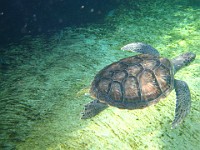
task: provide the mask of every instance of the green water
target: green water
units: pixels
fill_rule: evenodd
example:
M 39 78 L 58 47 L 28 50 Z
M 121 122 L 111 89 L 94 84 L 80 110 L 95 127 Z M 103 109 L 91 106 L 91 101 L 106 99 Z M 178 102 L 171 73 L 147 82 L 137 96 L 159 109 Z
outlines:
M 123 5 L 118 9 L 114 10 L 105 19 L 104 24 L 89 25 L 85 27 L 75 28 L 67 28 L 49 36 L 27 37 L 17 44 L 10 44 L 3 55 L 9 56 L 8 62 L 11 66 L 1 66 L 1 89 L 0 93 L 1 105 L 1 137 L 4 148 L 9 149 L 13 147 L 20 150 L 32 149 L 35 150 L 55 150 L 59 149 L 66 150 L 98 150 L 103 149 L 108 150 L 113 149 L 118 150 L 123 148 L 125 150 L 144 150 L 148 149 L 161 150 L 170 150 L 174 149 L 179 150 L 196 150 L 200 149 L 200 96 L 199 92 L 200 86 L 200 22 L 199 18 L 200 14 L 200 8 L 195 5 L 195 1 L 178 1 L 173 3 L 158 1 L 154 1 L 150 2 L 142 1 L 136 5 L 134 2 L 129 1 L 129 7 Z M 190 88 L 192 100 L 192 107 L 190 113 L 182 124 L 176 129 L 171 130 L 171 123 L 174 117 L 175 99 L 175 91 L 171 92 L 169 96 L 157 104 L 141 110 L 121 110 L 117 108 L 110 107 L 92 119 L 84 120 L 80 120 L 80 113 L 83 109 L 84 104 L 90 102 L 91 98 L 87 95 L 92 80 L 96 73 L 105 66 L 115 61 L 136 54 L 129 52 L 124 52 L 120 50 L 122 46 L 132 42 L 142 42 L 150 44 L 157 49 L 163 57 L 172 58 L 184 52 L 191 51 L 197 54 L 195 61 L 189 66 L 182 69 L 176 74 L 176 78 L 187 82 Z

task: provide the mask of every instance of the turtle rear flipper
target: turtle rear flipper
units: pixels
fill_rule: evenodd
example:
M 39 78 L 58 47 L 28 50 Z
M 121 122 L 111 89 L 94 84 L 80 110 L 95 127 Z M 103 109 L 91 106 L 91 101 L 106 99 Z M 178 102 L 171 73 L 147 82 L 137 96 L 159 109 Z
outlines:
M 108 105 L 100 102 L 99 100 L 93 100 L 93 101 L 85 105 L 84 110 L 81 114 L 81 119 L 86 119 L 91 118 L 99 113 L 108 107 Z
M 187 83 L 183 81 L 179 80 L 175 80 L 174 85 L 175 90 L 176 94 L 176 104 L 175 113 L 175 117 L 172 124 L 172 128 L 174 128 L 181 123 L 188 114 L 190 112 L 191 102 L 191 98 L 189 89 Z
M 156 56 L 159 56 L 160 55 L 158 51 L 154 48 L 151 46 L 150 45 L 139 42 L 135 43 L 131 43 L 126 45 L 121 48 L 121 50 L 131 51 L 136 52 L 143 54 L 148 54 Z

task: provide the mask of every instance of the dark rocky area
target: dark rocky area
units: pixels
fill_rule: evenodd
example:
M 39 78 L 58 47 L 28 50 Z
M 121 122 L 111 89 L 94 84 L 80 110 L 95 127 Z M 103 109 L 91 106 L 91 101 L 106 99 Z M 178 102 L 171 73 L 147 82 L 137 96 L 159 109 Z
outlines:
M 0 3 L 0 34 L 1 38 L 0 43 L 1 45 L 10 42 L 14 41 L 25 35 L 37 35 L 42 33 L 49 32 L 54 30 L 61 29 L 67 26 L 78 26 L 100 21 L 106 14 L 110 10 L 114 9 L 120 2 L 115 0 L 27 0 L 2 0 Z

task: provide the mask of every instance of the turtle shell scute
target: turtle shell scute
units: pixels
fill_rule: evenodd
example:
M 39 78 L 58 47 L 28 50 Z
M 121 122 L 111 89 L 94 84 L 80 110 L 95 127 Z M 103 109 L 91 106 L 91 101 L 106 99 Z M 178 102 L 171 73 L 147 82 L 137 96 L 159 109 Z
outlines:
M 162 98 L 166 96 L 173 88 L 174 82 L 173 66 L 169 60 L 165 58 L 144 54 L 138 55 L 122 59 L 107 66 L 100 71 L 95 77 L 92 83 L 91 87 L 90 92 L 92 96 L 107 104 L 121 108 L 129 109 L 142 108 L 158 102 Z

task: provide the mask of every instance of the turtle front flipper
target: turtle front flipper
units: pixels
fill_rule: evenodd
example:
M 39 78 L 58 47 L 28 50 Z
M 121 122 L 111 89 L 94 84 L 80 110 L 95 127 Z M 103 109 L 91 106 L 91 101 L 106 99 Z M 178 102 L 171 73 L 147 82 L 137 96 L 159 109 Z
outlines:
M 103 110 L 107 108 L 109 106 L 105 104 L 100 102 L 99 100 L 93 100 L 93 101 L 85 105 L 84 110 L 81 114 L 81 119 L 86 119 L 91 118 L 99 113 Z
M 175 113 L 175 117 L 172 124 L 172 128 L 174 128 L 181 123 L 188 114 L 189 114 L 191 105 L 191 98 L 189 89 L 187 83 L 183 81 L 177 80 L 175 80 L 174 84 L 176 95 L 176 104 Z
M 121 50 L 133 51 L 136 52 L 144 54 L 148 54 L 156 56 L 159 56 L 160 55 L 158 51 L 154 48 L 151 46 L 150 45 L 139 42 L 135 43 L 131 43 L 126 45 L 121 48 Z

